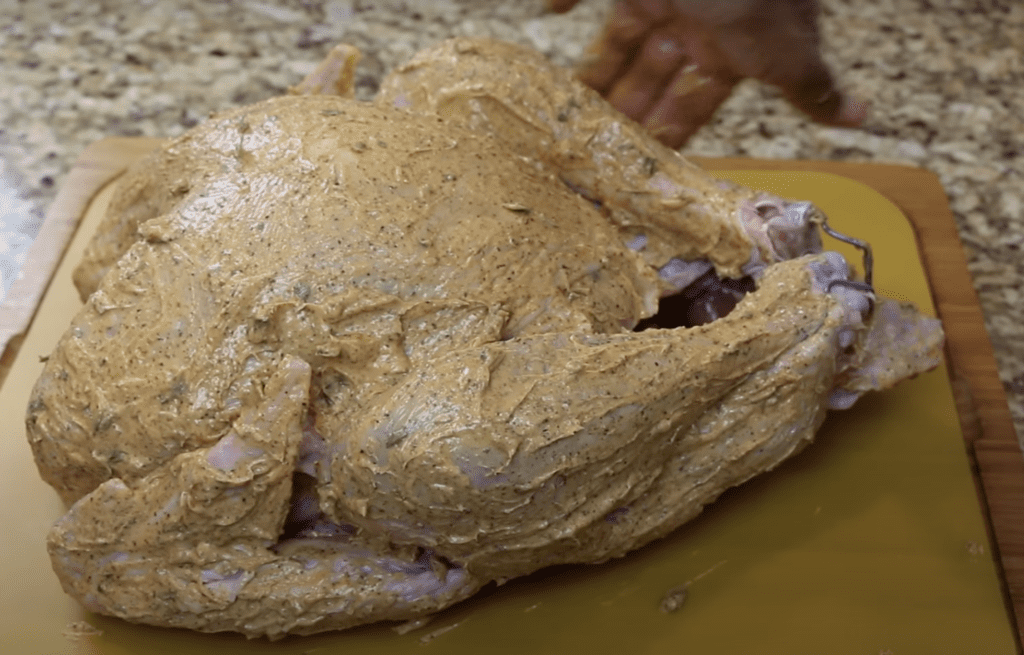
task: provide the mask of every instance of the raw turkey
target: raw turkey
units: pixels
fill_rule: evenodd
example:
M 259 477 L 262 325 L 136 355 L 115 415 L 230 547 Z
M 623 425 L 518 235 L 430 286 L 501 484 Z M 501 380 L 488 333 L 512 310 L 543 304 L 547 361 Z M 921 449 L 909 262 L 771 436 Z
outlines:
M 666 148 L 542 56 L 506 43 L 458 39 L 420 54 L 388 78 L 372 104 L 347 99 L 357 52 L 341 46 L 295 93 L 216 115 L 128 170 L 75 278 L 86 304 L 48 359 L 27 411 L 28 436 L 41 474 L 71 507 L 47 538 L 53 566 L 66 591 L 92 611 L 143 623 L 277 638 L 426 615 L 473 595 L 480 587 L 558 563 L 606 561 L 665 535 L 693 517 L 726 489 L 773 467 L 808 444 L 830 408 L 848 408 L 858 396 L 935 367 L 943 335 L 937 321 L 880 296 L 836 252 L 822 252 L 823 216 L 816 208 L 721 182 Z M 678 319 L 662 320 L 669 301 L 679 301 Z

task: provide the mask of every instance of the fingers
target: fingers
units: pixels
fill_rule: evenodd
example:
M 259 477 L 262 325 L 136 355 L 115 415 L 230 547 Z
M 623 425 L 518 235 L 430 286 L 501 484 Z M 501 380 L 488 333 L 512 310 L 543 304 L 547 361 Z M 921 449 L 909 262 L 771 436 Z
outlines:
M 866 101 L 844 94 L 835 86 L 835 82 L 830 77 L 828 82 L 813 79 L 802 81 L 788 87 L 780 87 L 791 104 L 808 115 L 814 121 L 825 124 L 847 127 L 858 127 L 867 116 L 869 106 Z
M 845 95 L 838 87 L 836 80 L 821 57 L 818 49 L 805 46 L 792 49 L 791 55 L 780 49 L 774 53 L 761 80 L 778 87 L 791 104 L 817 122 L 827 124 L 845 126 L 857 126 L 864 120 L 867 112 L 867 105 L 864 101 Z
M 655 31 L 646 38 L 632 64 L 622 77 L 608 90 L 606 97 L 612 105 L 635 120 L 641 120 L 673 79 L 674 76 L 688 59 L 684 45 L 677 39 L 674 31 L 670 28 L 663 28 Z
M 644 41 L 653 26 L 651 18 L 629 2 L 620 2 L 615 5 L 600 37 L 588 50 L 587 58 L 584 62 L 579 73 L 580 79 L 603 95 L 610 89 L 612 85 L 628 68 L 636 51 Z
M 785 2 L 749 1 L 681 7 L 666 0 L 625 0 L 617 3 L 601 37 L 591 48 L 590 59 L 581 69 L 580 78 L 608 99 L 612 105 L 653 132 L 661 142 L 678 149 L 701 125 L 708 122 L 739 80 L 748 76 L 778 87 L 794 106 L 819 123 L 854 127 L 862 123 L 869 107 L 865 102 L 842 93 L 821 56 L 817 21 L 819 8 L 817 0 L 789 0 Z
M 683 21 L 678 20 L 646 34 L 631 65 L 603 92 L 610 103 L 625 114 L 644 125 L 660 141 L 673 148 L 678 148 L 704 124 L 710 120 L 716 110 L 729 96 L 738 80 L 726 70 L 716 67 L 712 72 L 697 62 L 715 66 L 715 57 L 706 55 L 707 46 L 693 29 Z
M 730 95 L 735 85 L 733 81 L 725 79 L 704 77 L 695 65 L 689 65 L 678 70 L 659 98 L 651 105 L 643 118 L 642 123 L 659 141 L 672 148 L 679 148 L 702 126 L 710 120 L 717 109 Z
M 666 0 L 634 0 L 617 3 L 602 36 L 592 48 L 593 57 L 580 72 L 581 79 L 602 94 L 617 109 L 647 127 L 659 140 L 673 148 L 678 148 L 702 125 L 709 120 L 717 108 L 729 95 L 736 81 L 727 69 L 719 66 L 715 57 L 707 54 L 707 46 L 695 21 L 682 15 Z M 700 69 L 696 65 L 697 61 L 704 64 Z
M 786 3 L 761 3 L 746 15 L 712 29 L 711 41 L 717 51 L 716 55 L 738 76 L 751 77 L 778 87 L 792 104 L 817 122 L 836 125 L 855 126 L 862 122 L 868 110 L 865 102 L 843 95 L 820 53 L 820 36 L 817 25 L 818 5 L 814 0 L 794 0 Z

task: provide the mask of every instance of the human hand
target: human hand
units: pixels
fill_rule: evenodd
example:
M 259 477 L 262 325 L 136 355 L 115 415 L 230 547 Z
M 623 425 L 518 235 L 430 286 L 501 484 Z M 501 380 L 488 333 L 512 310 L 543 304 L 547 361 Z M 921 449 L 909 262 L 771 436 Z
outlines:
M 611 104 L 649 129 L 659 140 L 677 149 L 709 119 L 739 81 L 749 76 L 778 87 L 792 104 L 816 121 L 830 125 L 857 126 L 865 119 L 867 104 L 842 93 L 821 57 L 817 0 L 620 0 L 616 4 L 600 38 L 593 44 L 579 74 L 582 80 L 606 97 Z M 552 11 L 564 12 L 576 5 L 578 0 L 547 0 Z

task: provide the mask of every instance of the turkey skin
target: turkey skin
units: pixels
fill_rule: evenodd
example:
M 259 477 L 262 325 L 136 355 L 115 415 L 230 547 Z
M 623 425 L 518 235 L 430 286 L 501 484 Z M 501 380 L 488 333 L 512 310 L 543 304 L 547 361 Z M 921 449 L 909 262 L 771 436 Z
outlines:
M 345 98 L 357 53 L 342 46 L 293 94 L 218 114 L 129 169 L 75 278 L 86 303 L 49 358 L 28 406 L 27 432 L 41 475 L 70 506 L 47 537 L 52 563 L 66 591 L 91 611 L 149 624 L 277 638 L 422 616 L 469 597 L 482 586 L 560 563 L 608 561 L 666 534 L 693 517 L 726 489 L 773 467 L 808 444 L 828 411 L 938 365 L 942 344 L 940 324 L 911 307 L 876 296 L 837 253 L 823 251 L 818 209 L 719 181 L 666 148 L 537 53 L 503 43 L 458 39 L 422 53 L 388 78 L 372 104 Z M 677 327 L 658 327 L 659 306 L 682 297 L 684 318 Z

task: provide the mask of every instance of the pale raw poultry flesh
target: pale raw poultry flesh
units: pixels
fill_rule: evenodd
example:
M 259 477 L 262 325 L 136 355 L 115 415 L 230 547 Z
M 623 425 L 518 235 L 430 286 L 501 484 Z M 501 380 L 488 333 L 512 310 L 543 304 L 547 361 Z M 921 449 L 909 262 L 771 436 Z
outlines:
M 724 490 L 774 466 L 809 443 L 829 408 L 846 408 L 865 390 L 883 388 L 938 365 L 943 340 L 938 321 L 874 294 L 837 253 L 823 253 L 818 210 L 716 180 L 652 138 L 542 56 L 504 43 L 454 39 L 420 55 L 387 79 L 373 104 L 346 99 L 355 53 L 342 47 L 294 94 L 216 115 L 128 170 L 75 278 L 86 303 L 48 361 L 30 402 L 27 430 L 41 474 L 71 506 L 47 539 L 53 565 L 66 591 L 92 611 L 150 624 L 275 637 L 423 616 L 472 595 L 482 586 L 560 563 L 607 561 L 662 536 L 696 515 Z M 682 326 L 640 330 L 673 294 L 685 299 Z

